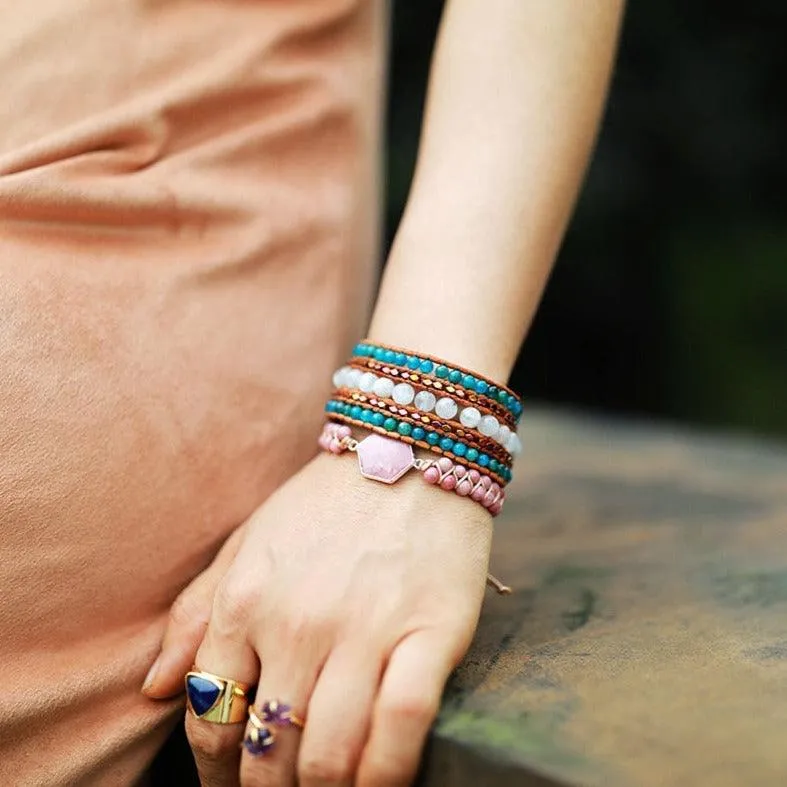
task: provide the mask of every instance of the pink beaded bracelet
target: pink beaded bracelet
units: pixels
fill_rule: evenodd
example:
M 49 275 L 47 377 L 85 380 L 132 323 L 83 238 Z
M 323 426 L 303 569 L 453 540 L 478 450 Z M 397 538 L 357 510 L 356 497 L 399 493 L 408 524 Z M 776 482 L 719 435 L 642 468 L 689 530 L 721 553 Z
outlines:
M 352 430 L 348 426 L 329 422 L 324 425 L 318 443 L 323 450 L 336 454 L 352 451 L 358 454 L 360 471 L 364 477 L 391 484 L 398 480 L 412 468 L 421 471 L 426 482 L 464 497 L 468 497 L 485 507 L 493 517 L 501 512 L 505 499 L 505 491 L 489 477 L 474 469 L 468 469 L 445 456 L 436 460 L 415 458 L 411 445 L 373 433 L 360 441 L 352 438 Z

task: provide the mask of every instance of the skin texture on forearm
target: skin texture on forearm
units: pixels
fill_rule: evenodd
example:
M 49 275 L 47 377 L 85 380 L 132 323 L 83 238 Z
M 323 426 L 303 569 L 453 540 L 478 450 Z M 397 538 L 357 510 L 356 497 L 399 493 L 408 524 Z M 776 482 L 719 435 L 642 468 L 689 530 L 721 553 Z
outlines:
M 434 57 L 419 157 L 410 197 L 390 255 L 369 333 L 372 338 L 438 356 L 499 379 L 507 378 L 536 309 L 564 233 L 594 141 L 608 85 L 623 5 L 622 0 L 578 3 L 574 0 L 450 0 L 445 12 Z

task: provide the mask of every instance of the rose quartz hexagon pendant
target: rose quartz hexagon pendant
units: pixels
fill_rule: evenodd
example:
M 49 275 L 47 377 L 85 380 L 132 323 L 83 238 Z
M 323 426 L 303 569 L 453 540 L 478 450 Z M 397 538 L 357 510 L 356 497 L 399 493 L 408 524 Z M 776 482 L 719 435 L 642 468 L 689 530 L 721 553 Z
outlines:
M 359 442 L 356 450 L 361 474 L 366 478 L 388 484 L 393 484 L 415 465 L 415 457 L 411 446 L 407 443 L 373 434 Z

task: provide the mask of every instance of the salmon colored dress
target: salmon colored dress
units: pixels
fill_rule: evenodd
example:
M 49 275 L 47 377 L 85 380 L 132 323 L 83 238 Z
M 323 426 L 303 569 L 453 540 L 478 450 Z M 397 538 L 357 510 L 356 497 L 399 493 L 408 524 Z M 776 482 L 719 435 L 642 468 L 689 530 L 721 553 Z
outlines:
M 384 9 L 381 3 L 347 0 L 31 0 L 0 5 L 0 697 L 0 785 L 130 785 L 141 781 L 155 752 L 183 712 L 181 702 L 154 703 L 140 695 L 142 681 L 158 650 L 169 607 L 180 590 L 206 566 L 225 537 L 313 454 L 331 373 L 364 326 L 375 271 L 380 87 L 383 74 Z

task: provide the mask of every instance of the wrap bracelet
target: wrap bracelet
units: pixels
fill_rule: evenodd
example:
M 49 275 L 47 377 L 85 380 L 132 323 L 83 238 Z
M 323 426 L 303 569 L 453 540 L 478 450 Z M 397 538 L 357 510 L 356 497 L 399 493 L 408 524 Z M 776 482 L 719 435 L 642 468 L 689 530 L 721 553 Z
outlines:
M 515 429 L 523 411 L 522 401 L 511 389 L 455 364 L 451 364 L 433 356 L 365 339 L 354 346 L 350 362 L 334 374 L 334 387 L 358 387 L 366 393 L 372 393 L 382 398 L 390 397 L 398 404 L 409 404 L 416 398 L 415 386 L 420 388 L 419 394 L 426 403 L 422 409 L 427 412 L 434 406 L 438 416 L 447 419 L 457 417 L 464 427 L 476 428 L 483 434 L 496 440 L 512 455 L 520 454 L 523 447 Z
M 504 486 L 511 479 L 513 455 L 521 451 L 522 445 L 516 431 L 516 423 L 522 411 L 521 401 L 511 390 L 481 376 L 433 357 L 365 340 L 355 346 L 350 363 L 335 372 L 333 379 L 336 389 L 325 409 L 331 420 L 364 427 L 468 465 L 481 472 L 493 474 L 496 481 Z

